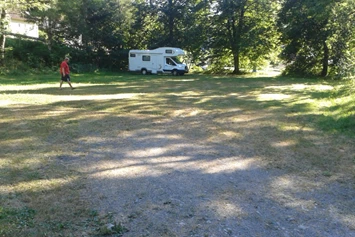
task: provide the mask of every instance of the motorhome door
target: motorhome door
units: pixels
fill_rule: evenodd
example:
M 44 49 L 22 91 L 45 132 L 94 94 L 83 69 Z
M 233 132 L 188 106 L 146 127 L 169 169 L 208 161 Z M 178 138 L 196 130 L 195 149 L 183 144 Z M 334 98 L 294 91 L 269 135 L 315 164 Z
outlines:
M 151 69 L 152 73 L 156 74 L 157 72 L 162 71 L 162 68 L 161 61 L 159 61 L 159 58 L 162 58 L 160 57 L 162 56 L 158 57 L 160 56 L 158 55 L 151 55 Z
M 176 69 L 176 65 L 175 63 L 171 58 L 167 57 L 166 56 L 165 61 L 164 71 L 168 71 L 171 72 L 175 67 Z

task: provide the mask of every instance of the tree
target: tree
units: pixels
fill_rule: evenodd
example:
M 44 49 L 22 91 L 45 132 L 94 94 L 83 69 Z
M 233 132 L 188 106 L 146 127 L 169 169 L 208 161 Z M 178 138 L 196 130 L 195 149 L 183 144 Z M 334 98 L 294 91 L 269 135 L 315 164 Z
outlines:
M 319 74 L 324 77 L 328 75 L 329 71 L 329 65 L 332 61 L 337 63 L 344 55 L 345 46 L 350 39 L 351 32 L 354 32 L 354 18 L 349 8 L 354 9 L 354 2 L 347 0 L 326 0 L 320 1 L 304 0 L 300 1 L 286 0 L 283 4 L 282 8 L 279 14 L 279 26 L 282 33 L 282 38 L 283 42 L 286 46 L 283 51 L 282 56 L 285 60 L 291 63 L 288 68 L 288 72 L 297 73 Z
M 199 48 L 203 42 L 200 36 L 204 37 L 204 31 L 206 23 L 202 13 L 206 10 L 205 6 L 207 6 L 208 2 L 204 0 L 154 0 L 146 1 L 138 0 L 133 3 L 133 20 L 130 31 L 129 38 L 132 43 L 132 47 L 139 48 L 154 48 L 164 46 L 171 46 L 192 49 L 191 44 L 195 47 Z
M 80 61 L 99 66 L 108 62 L 107 55 L 115 55 L 117 51 L 122 50 L 124 43 L 124 32 L 127 31 L 126 26 L 126 11 L 124 1 L 110 0 L 98 0 L 94 1 L 82 0 L 75 1 L 61 0 L 50 8 L 44 11 L 38 11 L 32 14 L 40 18 L 39 22 L 43 22 L 40 29 L 44 30 L 47 42 L 49 46 L 54 42 L 64 44 L 73 48 L 81 50 Z M 111 62 L 115 61 L 112 58 Z
M 210 13 L 211 6 L 211 2 L 206 0 L 191 0 L 186 2 L 185 10 L 183 12 L 182 20 L 177 23 L 179 23 L 178 28 L 180 29 L 179 33 L 180 43 L 181 47 L 185 49 L 190 53 L 189 58 L 190 56 L 191 61 L 196 63 L 205 62 L 208 60 L 209 54 L 208 56 L 209 47 L 208 43 L 211 36 L 213 25 L 213 21 L 210 21 L 211 17 L 211 11 Z
M 1 7 L 0 10 L 0 45 L 1 49 L 0 64 L 1 65 L 4 59 L 5 49 L 5 45 L 6 37 L 5 33 L 8 25 L 8 22 L 6 18 L 7 14 L 7 13 L 6 9 Z
M 276 19 L 275 10 L 278 5 L 278 1 L 254 0 L 218 0 L 215 11 L 215 16 L 211 18 L 215 21 L 212 46 L 216 52 L 222 52 L 228 50 L 233 58 L 234 73 L 240 73 L 241 58 L 245 57 L 254 62 L 259 58 L 268 54 L 276 45 L 276 41 L 277 37 L 275 25 Z
M 155 34 L 163 29 L 158 23 L 158 17 L 157 10 L 152 2 L 148 2 L 140 0 L 137 0 L 132 3 L 131 15 L 132 13 L 132 20 L 129 24 L 128 34 L 126 35 L 127 41 L 127 47 L 130 48 L 140 49 L 151 48 L 158 44 L 155 39 Z
M 355 2 L 351 0 L 345 0 L 337 2 L 333 9 L 333 16 L 329 26 L 334 29 L 334 33 L 330 39 L 329 42 L 331 46 L 331 59 L 334 66 L 332 74 L 336 74 L 341 77 L 355 76 L 355 43 L 353 39 L 355 38 Z
M 6 37 L 8 25 L 7 13 L 10 11 L 16 11 L 21 13 L 22 12 L 27 10 L 36 8 L 39 9 L 47 8 L 49 4 L 50 4 L 52 0 L 30 0 L 32 1 L 26 0 L 2 0 L 0 3 L 0 49 L 1 53 L 0 62 L 0 66 L 3 62 L 5 53 L 5 47 Z

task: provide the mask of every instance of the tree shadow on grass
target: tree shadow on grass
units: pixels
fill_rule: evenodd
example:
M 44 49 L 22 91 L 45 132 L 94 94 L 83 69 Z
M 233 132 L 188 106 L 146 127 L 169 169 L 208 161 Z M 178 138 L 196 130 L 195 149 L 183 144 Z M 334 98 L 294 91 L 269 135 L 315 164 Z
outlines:
M 136 83 L 112 89 L 108 86 L 97 85 L 85 87 L 90 93 L 78 89 L 79 97 L 72 100 L 56 101 L 46 104 L 26 104 L 1 108 L 0 125 L 3 129 L 0 146 L 1 161 L 2 199 L 9 205 L 13 205 L 14 193 L 17 201 L 36 210 L 38 220 L 42 227 L 36 226 L 25 228 L 22 233 L 43 233 L 50 230 L 57 235 L 86 229 L 82 222 L 92 208 L 102 213 L 114 213 L 114 221 L 121 222 L 130 230 L 125 236 L 258 236 L 354 236 L 354 188 L 351 182 L 354 149 L 348 139 L 323 133 L 317 130 L 312 121 L 316 116 L 306 104 L 297 103 L 302 95 L 305 99 L 327 95 L 295 90 L 277 89 L 281 81 L 252 81 L 227 79 L 215 80 L 211 79 L 185 82 L 174 78 L 164 84 L 161 78 L 143 86 Z M 136 94 L 131 97 L 116 99 L 99 99 L 102 94 L 114 95 L 119 93 Z M 54 228 L 54 224 L 48 220 L 63 224 L 65 230 Z M 54 93 L 50 88 L 36 91 L 40 94 Z M 280 93 L 292 97 L 277 97 Z M 70 226 L 64 220 L 72 220 Z M 272 96 L 262 98 L 260 94 Z M 83 98 L 89 95 L 99 96 Z

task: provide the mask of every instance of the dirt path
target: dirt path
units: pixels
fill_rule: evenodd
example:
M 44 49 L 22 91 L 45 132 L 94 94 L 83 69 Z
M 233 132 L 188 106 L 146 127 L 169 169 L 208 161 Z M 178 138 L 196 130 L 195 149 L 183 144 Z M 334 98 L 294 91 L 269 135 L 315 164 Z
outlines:
M 100 214 L 112 213 L 115 221 L 130 230 L 123 237 L 133 237 L 150 236 L 155 237 L 172 236 L 184 237 L 190 236 L 213 237 L 236 236 L 313 236 L 326 237 L 355 236 L 355 202 L 354 177 L 347 177 L 347 170 L 341 170 L 355 151 L 351 144 L 345 139 L 338 138 L 337 145 L 333 141 L 334 137 L 329 137 L 323 134 L 305 129 L 286 131 L 275 129 L 272 125 L 272 119 L 279 119 L 277 114 L 270 115 L 265 111 L 232 110 L 208 112 L 195 109 L 174 109 L 163 116 L 157 115 L 129 114 L 103 120 L 112 130 L 106 133 L 91 134 L 90 139 L 82 141 L 81 147 L 87 147 L 87 155 L 80 168 L 88 177 L 87 189 L 83 196 L 90 200 L 93 209 L 99 210 Z M 316 163 L 317 157 L 323 157 L 324 163 Z M 307 140 L 297 144 L 293 141 Z M 86 128 L 88 124 L 83 123 L 82 129 Z

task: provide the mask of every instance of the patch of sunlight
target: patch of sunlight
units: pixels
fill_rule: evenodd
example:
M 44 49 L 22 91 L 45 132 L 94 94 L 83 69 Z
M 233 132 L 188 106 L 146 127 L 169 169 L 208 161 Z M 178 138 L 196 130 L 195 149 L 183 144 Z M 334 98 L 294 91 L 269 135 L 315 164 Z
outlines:
M 355 99 L 354 95 L 348 95 L 350 96 L 345 96 L 338 98 L 333 99 L 329 101 L 328 99 L 328 102 L 333 106 L 337 106 L 342 107 L 335 111 L 337 111 L 341 112 L 343 109 L 347 109 L 353 111 L 352 106 L 354 105 L 354 101 Z
M 272 182 L 272 186 L 275 188 L 277 188 L 280 190 L 292 190 L 297 191 L 297 192 L 302 190 L 304 191 L 309 190 L 307 191 L 312 190 L 316 188 L 318 188 L 323 185 L 322 184 L 318 182 L 312 182 L 312 183 L 307 180 L 298 180 L 292 177 L 293 176 L 289 176 L 285 175 L 287 176 L 281 176 L 276 179 Z
M 333 86 L 327 85 L 317 85 L 313 87 L 316 89 L 322 91 L 332 90 L 335 88 Z
M 318 104 L 319 107 L 324 107 L 328 108 L 332 106 L 332 102 L 328 100 L 323 100 L 325 101 L 319 101 Z
M 288 188 L 293 186 L 293 183 L 290 178 L 286 177 L 280 177 L 273 182 L 274 186 L 276 185 L 284 188 Z
M 200 97 L 201 93 L 200 93 L 193 91 L 184 91 L 186 92 L 174 93 L 168 93 L 169 96 L 183 97 L 186 98 L 193 98 Z
M 0 140 L 0 144 L 8 146 L 12 146 L 15 147 L 20 145 L 20 146 L 24 146 L 19 144 L 24 144 L 28 146 L 30 146 L 30 144 L 33 144 L 33 139 L 30 137 L 23 137 L 21 138 L 11 139 L 7 138 L 9 139 Z M 22 148 L 24 147 L 20 147 Z
M 251 122 L 259 120 L 259 119 L 264 117 L 260 116 L 254 116 L 242 114 L 238 114 L 238 115 L 227 119 L 226 117 L 225 120 L 226 121 L 228 121 L 234 123 L 240 123 Z
M 271 143 L 271 146 L 278 148 L 285 147 L 293 146 L 296 145 L 296 142 L 292 140 L 286 140 L 282 141 L 276 142 Z
M 317 205 L 315 201 L 314 200 L 298 199 L 294 198 L 296 197 L 291 197 L 284 205 L 291 208 L 298 208 L 298 209 L 307 211 L 312 209 L 316 208 Z
M 173 170 L 177 170 L 193 172 L 198 171 L 205 174 L 224 173 L 231 173 L 240 170 L 249 169 L 253 164 L 258 163 L 255 159 L 250 159 L 236 160 L 236 158 L 232 158 L 213 160 L 194 159 L 189 156 L 179 156 L 173 157 L 169 156 L 158 156 L 164 151 L 159 149 L 150 149 L 151 154 L 147 155 L 144 151 L 132 151 L 131 154 L 136 156 L 118 161 L 108 160 L 102 160 L 91 167 L 86 167 L 84 172 L 91 173 L 93 177 L 102 179 L 109 178 L 109 179 L 116 178 L 122 178 L 124 179 L 129 178 L 156 177 L 165 175 Z M 153 154 L 160 157 L 145 159 Z M 137 159 L 138 154 L 138 158 L 142 157 L 143 159 Z
M 238 93 L 231 93 L 227 95 L 229 96 L 233 96 L 233 97 L 241 95 Z
M 79 138 L 78 141 L 85 142 L 86 145 L 94 145 L 94 147 L 96 147 L 95 144 L 98 145 L 96 144 L 101 144 L 103 141 L 104 140 L 100 137 L 96 136 L 83 136 Z M 95 126 L 93 126 L 93 129 L 95 129 Z M 97 131 L 99 131 L 98 129 Z M 101 147 L 100 145 L 99 147 Z
M 248 99 L 251 98 L 255 98 L 251 96 L 251 92 L 250 94 L 244 95 L 240 95 L 239 98 L 244 98 Z
M 264 101 L 277 100 L 282 100 L 291 98 L 291 96 L 290 95 L 280 94 L 276 94 L 272 93 L 274 94 L 260 94 L 257 99 L 260 101 Z
M 0 164 L 3 164 L 3 168 L 8 168 L 13 169 L 30 170 L 33 168 L 31 167 L 36 167 L 39 165 L 43 165 L 44 161 L 43 162 L 42 154 L 40 155 L 37 154 L 39 153 L 33 152 L 29 154 L 27 153 L 25 154 L 17 152 L 6 156 L 6 158 L 2 158 Z M 21 146 L 18 143 L 17 146 Z M 21 148 L 24 149 L 28 149 L 26 148 Z
M 187 96 L 199 96 L 202 94 L 194 91 L 184 91 L 180 93 L 180 95 Z
M 177 110 L 173 111 L 172 116 L 175 117 L 188 117 L 195 116 L 201 113 L 201 111 L 197 109 L 191 108 L 187 109 L 185 109 Z
M 129 157 L 135 158 L 154 157 L 159 156 L 159 159 L 165 158 L 162 155 L 172 150 L 179 150 L 183 149 L 183 145 L 179 144 L 180 145 L 171 145 L 167 147 L 161 148 L 163 147 L 156 147 L 138 150 L 133 150 L 129 152 L 126 153 L 126 156 Z M 180 138 L 180 137 L 176 135 L 166 136 L 158 136 L 151 137 L 151 139 L 162 139 L 175 140 Z
M 242 138 L 244 136 L 243 134 L 231 131 L 222 131 L 220 132 L 215 133 L 207 140 L 210 142 L 214 142 L 227 141 L 233 139 Z
M 5 105 L 20 104 L 46 104 L 50 103 L 54 101 L 53 99 L 54 97 L 50 95 L 36 94 L 23 94 L 19 93 L 17 94 L 11 94 L 3 95 L 3 99 L 4 97 L 6 101 L 11 101 Z
M 341 215 L 337 218 L 338 220 L 338 218 L 342 220 L 346 225 L 347 226 L 351 229 L 354 230 L 355 228 L 355 215 Z
M 0 121 L 2 123 L 10 123 L 15 121 L 15 119 L 11 117 L 7 118 L 1 118 Z M 0 105 L 1 107 L 1 103 Z M 1 139 L 0 141 L 1 143 Z
M 273 89 L 284 90 L 288 90 L 293 88 L 295 90 L 302 90 L 306 88 L 306 85 L 302 84 L 297 84 L 295 85 L 296 84 L 289 86 L 268 86 L 263 89 Z
M 257 161 L 255 158 L 243 159 L 233 157 L 230 158 L 222 159 L 203 162 L 199 162 L 196 167 L 200 167 L 203 171 L 203 173 L 207 174 L 224 173 L 230 173 L 234 172 L 238 170 L 245 170 L 250 169 L 253 165 L 257 163 Z
M 288 176 L 277 177 L 271 184 L 270 193 L 271 198 L 285 206 L 293 208 L 297 208 L 301 210 L 308 210 L 316 208 L 317 203 L 312 199 L 297 198 L 296 194 L 302 192 L 308 192 L 316 189 L 322 186 L 320 183 L 314 182 L 309 182 L 309 180 L 296 180 L 292 177 Z
M 0 91 L 17 91 L 19 92 L 24 91 L 37 90 L 47 88 L 52 88 L 54 87 L 53 84 L 37 84 L 35 85 L 2 85 Z
M 103 100 L 122 99 L 127 99 L 135 97 L 138 95 L 141 95 L 141 92 L 140 94 L 134 93 L 127 93 L 123 94 L 118 94 L 98 95 L 94 95 L 78 96 L 80 95 L 72 96 L 60 96 L 61 100 L 67 101 L 92 100 Z
M 179 156 L 169 157 L 167 156 L 165 157 L 151 158 L 149 161 L 149 163 L 154 164 L 163 164 L 161 165 L 165 167 L 169 167 L 173 168 L 176 167 L 177 164 L 183 162 L 190 162 L 188 161 L 192 158 L 188 156 Z
M 243 110 L 239 108 L 233 108 L 231 109 L 227 109 L 226 112 L 229 113 L 233 113 L 240 112 Z
M 73 181 L 73 178 L 58 178 L 54 179 L 45 179 L 29 181 L 25 181 L 12 185 L 0 185 L 0 188 L 1 192 L 23 192 L 30 191 L 37 192 L 46 190 L 50 190 L 67 184 Z
M 232 131 L 222 131 L 224 132 L 220 132 L 220 135 L 230 138 L 236 137 L 240 137 L 240 134 Z
M 296 105 L 303 105 L 308 104 L 305 106 L 309 106 L 308 107 L 312 105 L 310 104 L 313 104 L 318 101 L 315 99 L 310 98 L 306 97 L 297 97 L 297 101 L 293 104 Z
M 196 81 L 196 79 L 183 79 L 178 81 L 185 81 L 183 82 L 190 81 Z
M 127 93 L 123 94 L 117 94 L 85 95 L 58 95 L 52 96 L 54 95 L 32 94 L 18 94 L 6 95 L 6 100 L 0 100 L 5 102 L 3 103 L 0 102 L 0 105 L 23 104 L 47 104 L 62 101 L 73 101 L 96 100 L 109 100 L 130 99 L 143 94 L 140 93 Z
M 142 150 L 138 152 L 135 152 L 135 157 L 139 157 L 152 156 L 158 156 L 163 154 L 168 151 L 168 148 L 165 148 L 157 147 L 155 148 L 151 148 Z
M 11 161 L 7 158 L 1 158 L 0 161 L 0 167 L 5 168 L 5 166 L 7 166 L 10 162 Z
M 31 169 L 31 167 L 34 167 L 43 164 L 43 159 L 38 158 L 34 158 L 36 157 L 36 154 L 29 154 L 31 155 L 26 155 L 26 159 L 25 157 L 24 159 L 22 154 L 21 157 L 16 156 L 12 156 L 8 157 L 8 164 L 10 168 L 22 169 L 27 170 Z
M 67 108 L 66 107 L 64 111 L 64 109 L 62 110 L 58 110 L 50 111 L 52 110 L 43 113 L 43 116 L 46 117 L 56 117 L 58 116 L 67 114 L 69 112 L 76 111 L 73 109 Z M 77 118 L 80 118 L 80 116 L 77 116 Z
M 226 201 L 213 201 L 211 205 L 210 203 L 210 207 L 216 211 L 216 215 L 217 214 L 222 218 L 228 218 L 239 217 L 246 214 L 242 209 L 234 204 L 235 203 L 230 203 Z
M 11 105 L 13 102 L 10 100 L 0 100 L 0 106 L 4 106 Z
M 267 89 L 272 89 L 287 90 L 302 91 L 310 89 L 313 90 L 322 91 L 333 90 L 334 88 L 333 86 L 327 85 L 315 85 L 297 84 L 293 84 L 289 86 L 269 86 L 264 88 Z
M 206 103 L 212 100 L 210 99 L 212 98 L 207 97 L 205 97 L 201 99 L 197 102 L 195 103 L 198 104 Z
M 306 89 L 307 86 L 304 84 L 295 84 L 291 85 L 290 89 L 295 90 L 302 90 Z
M 102 161 L 100 164 L 96 164 L 94 168 L 89 168 L 89 172 L 91 173 L 94 178 L 104 179 L 107 178 L 111 179 L 114 178 L 120 178 L 125 179 L 129 178 L 152 177 L 157 177 L 167 173 L 160 169 L 152 169 L 150 165 L 142 161 L 141 163 L 136 161 L 133 162 L 121 161 L 119 165 L 115 162 L 106 162 Z
M 191 81 L 195 81 L 198 79 L 174 79 L 170 78 L 170 79 L 163 80 L 165 81 L 180 82 L 180 81 L 187 82 Z

